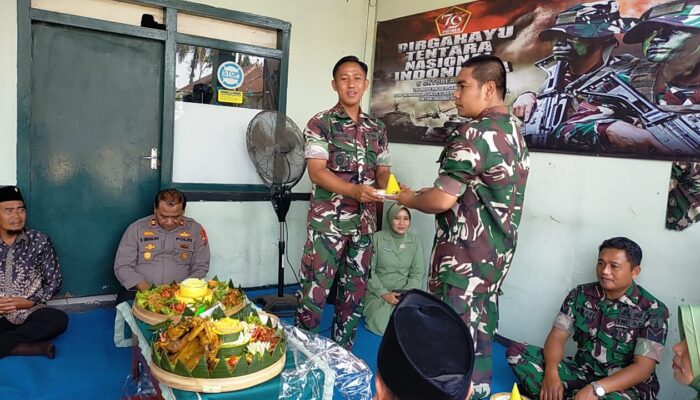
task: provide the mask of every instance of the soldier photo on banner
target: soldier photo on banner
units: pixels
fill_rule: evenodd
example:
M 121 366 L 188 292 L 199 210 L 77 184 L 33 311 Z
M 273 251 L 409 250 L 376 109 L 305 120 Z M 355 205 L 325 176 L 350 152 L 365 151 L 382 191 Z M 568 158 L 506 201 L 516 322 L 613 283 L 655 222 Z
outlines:
M 700 76 L 697 65 L 700 60 L 700 0 L 603 0 L 590 2 L 527 0 L 517 3 L 505 0 L 492 0 L 467 3 L 382 22 L 378 28 L 370 114 L 386 123 L 390 142 L 443 145 L 451 132 L 463 121 L 451 107 L 454 79 L 464 61 L 479 54 L 494 54 L 503 59 L 508 73 L 508 91 L 506 102 L 521 121 L 530 150 L 638 158 L 694 161 L 700 159 Z

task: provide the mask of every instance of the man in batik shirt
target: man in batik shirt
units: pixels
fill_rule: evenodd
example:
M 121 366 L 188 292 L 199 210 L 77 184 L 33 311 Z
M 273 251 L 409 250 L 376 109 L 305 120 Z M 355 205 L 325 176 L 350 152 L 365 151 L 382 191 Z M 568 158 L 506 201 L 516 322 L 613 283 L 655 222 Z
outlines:
M 338 94 L 338 103 L 331 109 L 318 114 L 310 120 L 305 131 L 305 154 L 309 176 L 313 185 L 307 221 L 307 238 L 301 263 L 302 296 L 296 315 L 297 326 L 314 332 L 318 331 L 323 307 L 336 273 L 339 277 L 332 332 L 333 339 L 347 350 L 352 348 L 358 323 L 362 312 L 362 300 L 365 295 L 372 251 L 371 235 L 376 229 L 376 202 L 382 201 L 376 188 L 385 188 L 390 174 L 389 152 L 386 128 L 382 122 L 361 111 L 360 102 L 368 85 L 366 65 L 352 55 L 339 60 L 333 69 L 332 87 Z
M 489 396 L 492 372 L 491 341 L 497 327 L 498 319 L 497 296 L 512 261 L 517 241 L 517 230 L 521 219 L 525 187 L 529 169 L 529 154 L 515 118 L 509 114 L 504 102 L 506 87 L 506 73 L 502 61 L 494 56 L 479 56 L 466 61 L 456 79 L 457 87 L 454 96 L 459 115 L 473 120 L 462 125 L 449 136 L 439 161 L 440 169 L 433 187 L 416 193 L 405 189 L 399 196 L 399 202 L 411 208 L 436 215 L 436 232 L 431 259 L 429 286 L 431 292 L 453 307 L 470 328 L 474 338 L 476 359 L 472 379 L 474 383 L 474 400 Z
M 642 249 L 629 238 L 618 237 L 606 240 L 600 245 L 596 268 L 597 282 L 580 285 L 570 291 L 563 303 L 543 348 L 516 342 L 510 345 L 507 351 L 508 360 L 523 390 L 542 399 L 553 400 L 573 399 L 578 400 L 655 400 L 660 387 L 655 372 L 655 365 L 661 361 L 667 332 L 669 315 L 666 306 L 634 281 L 641 271 Z M 565 344 L 570 336 L 577 343 L 577 353 L 572 357 L 564 357 Z
M 51 242 L 46 234 L 26 228 L 26 210 L 20 190 L 14 186 L 0 187 L 0 358 L 10 355 L 41 355 L 52 359 L 55 354 L 55 346 L 47 341 L 58 336 L 66 330 L 68 321 L 67 313 L 46 306 L 46 302 L 61 289 L 62 278 L 57 257 Z

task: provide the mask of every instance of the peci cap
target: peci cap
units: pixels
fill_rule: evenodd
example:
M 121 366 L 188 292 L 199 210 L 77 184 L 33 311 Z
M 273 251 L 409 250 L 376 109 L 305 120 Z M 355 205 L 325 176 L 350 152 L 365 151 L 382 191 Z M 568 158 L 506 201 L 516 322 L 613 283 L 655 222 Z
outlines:
M 17 186 L 5 186 L 0 188 L 0 202 L 13 201 L 20 201 L 24 202 L 21 192 Z
M 378 371 L 387 387 L 402 400 L 430 399 L 435 400 L 464 400 L 469 392 L 474 361 L 474 346 L 469 329 L 456 312 L 448 305 L 436 298 L 422 291 L 413 289 L 402 296 L 391 316 L 378 353 Z

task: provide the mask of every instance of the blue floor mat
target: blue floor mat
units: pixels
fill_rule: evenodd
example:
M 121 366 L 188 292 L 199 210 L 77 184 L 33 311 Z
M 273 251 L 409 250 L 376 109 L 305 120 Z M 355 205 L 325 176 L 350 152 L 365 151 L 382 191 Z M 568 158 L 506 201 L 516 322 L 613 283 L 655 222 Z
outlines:
M 56 348 L 56 357 L 52 360 L 42 357 L 7 357 L 0 359 L 0 397 L 4 400 L 56 400 L 93 398 L 98 399 L 118 399 L 130 369 L 131 361 L 131 348 L 115 348 L 113 341 L 115 308 L 103 308 L 80 313 L 70 313 L 68 331 L 54 341 Z
M 115 310 L 111 308 L 102 308 L 80 313 L 70 313 L 68 331 L 54 341 L 57 348 L 56 357 L 53 361 L 42 357 L 7 357 L 0 360 L 0 400 L 55 400 L 91 398 L 96 399 L 118 399 L 130 370 L 131 362 L 131 348 L 115 348 L 113 341 Z M 376 357 L 381 337 L 366 330 L 363 320 L 359 327 L 353 353 L 365 361 L 374 373 L 376 373 Z M 514 381 L 514 377 L 505 360 L 505 350 L 501 345 L 494 343 L 493 349 L 494 365 L 494 379 L 492 385 L 492 392 L 510 391 Z M 329 338 L 333 311 L 332 306 L 325 306 L 321 326 L 321 334 Z M 273 289 L 247 291 L 250 298 L 260 295 L 274 293 Z M 293 323 L 293 318 L 282 318 L 286 323 Z M 287 293 L 294 289 L 286 289 Z
M 491 393 L 506 392 L 510 392 L 515 381 L 515 377 L 507 363 L 505 355 L 505 348 L 498 343 L 494 342 L 492 346 L 493 366 L 493 377 L 491 388 Z M 382 337 L 371 332 L 366 329 L 363 318 L 358 328 L 356 341 L 352 352 L 369 366 L 375 376 L 376 375 L 377 365 L 376 359 L 378 350 Z M 333 307 L 327 304 L 324 308 L 320 328 L 321 335 L 330 338 L 331 334 L 330 330 L 333 316 Z M 258 296 L 273 293 L 272 289 L 263 290 L 249 291 L 246 294 L 251 298 Z M 287 287 L 284 292 L 291 294 L 297 287 Z M 284 322 L 292 324 L 294 318 L 281 318 Z M 374 380 L 372 383 L 374 394 Z

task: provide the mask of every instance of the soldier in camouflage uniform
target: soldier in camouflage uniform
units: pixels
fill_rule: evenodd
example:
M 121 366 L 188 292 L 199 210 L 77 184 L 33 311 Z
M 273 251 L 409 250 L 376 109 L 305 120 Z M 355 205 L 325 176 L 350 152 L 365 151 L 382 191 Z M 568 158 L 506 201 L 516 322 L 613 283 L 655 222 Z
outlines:
M 319 113 L 310 120 L 305 131 L 306 146 L 305 151 L 310 179 L 313 185 L 307 222 L 308 234 L 301 262 L 302 297 L 296 315 L 296 325 L 304 329 L 317 332 L 325 302 L 337 272 L 339 277 L 332 336 L 337 343 L 347 349 L 352 348 L 357 327 L 362 311 L 362 300 L 365 295 L 372 251 L 371 235 L 376 229 L 376 202 L 382 201 L 375 188 L 385 188 L 390 174 L 390 161 L 387 134 L 384 124 L 361 111 L 360 102 L 367 85 L 367 66 L 352 55 L 341 59 L 334 67 L 332 86 L 338 94 L 339 103 L 329 110 Z
M 569 292 L 554 322 L 543 348 L 514 342 L 507 350 L 508 361 L 524 391 L 543 399 L 552 400 L 572 399 L 641 400 L 656 399 L 659 388 L 654 366 L 661 361 L 667 332 L 668 310 L 664 304 L 634 282 L 640 271 L 642 252 L 638 245 L 629 239 L 619 237 L 606 240 L 600 245 L 596 272 L 599 281 L 578 286 Z M 572 336 L 577 345 L 576 355 L 564 358 L 565 342 Z
M 462 125 L 449 136 L 439 161 L 440 167 L 434 187 L 416 193 L 405 189 L 399 196 L 399 202 L 408 207 L 436 215 L 436 231 L 431 260 L 429 287 L 432 293 L 453 307 L 470 328 L 474 339 L 476 359 L 472 379 L 474 383 L 474 399 L 487 398 L 490 392 L 491 372 L 491 340 L 497 327 L 498 319 L 497 296 L 512 261 L 517 241 L 517 231 L 521 218 L 526 181 L 529 170 L 529 153 L 515 119 L 509 114 L 503 102 L 506 85 L 506 75 L 501 60 L 494 56 L 480 56 L 468 60 L 463 66 L 457 78 L 457 87 L 454 96 L 459 115 L 474 119 Z
M 700 45 L 700 0 L 688 0 L 664 3 L 651 8 L 641 16 L 640 23 L 626 33 L 623 39 L 625 43 L 642 43 L 643 58 L 615 68 L 616 75 L 630 84 L 638 93 L 659 106 L 661 110 L 676 113 L 700 113 L 700 66 L 700 52 L 696 50 Z M 555 134 L 558 147 L 594 153 L 601 152 L 667 154 L 671 151 L 665 147 L 640 125 L 640 119 L 624 107 L 591 96 L 581 103 L 575 113 L 564 123 L 560 125 Z M 582 79 L 581 87 L 611 70 L 604 68 Z
M 633 88 L 646 98 L 658 105 L 661 110 L 674 113 L 700 113 L 700 54 L 697 50 L 700 43 L 700 1 L 696 0 L 668 2 L 651 8 L 642 15 L 640 23 L 624 35 L 625 43 L 641 43 L 645 59 L 632 62 L 626 66 L 620 65 L 615 67 L 617 74 L 630 83 Z M 640 121 L 625 110 L 613 104 L 602 104 L 595 99 L 589 99 L 580 105 L 575 114 L 555 132 L 557 147 L 590 152 L 631 152 L 668 153 L 668 149 L 663 146 L 645 129 L 638 127 Z M 700 164 L 675 161 L 671 171 L 671 180 L 667 208 L 666 225 L 668 229 L 681 231 L 700 218 Z M 603 70 L 586 78 L 591 81 L 607 70 Z
M 548 79 L 540 90 L 539 94 L 552 89 L 565 93 L 572 94 L 573 87 L 567 86 L 582 76 L 596 71 L 606 65 L 613 65 L 623 61 L 629 56 L 623 55 L 623 59 L 616 57 L 611 57 L 611 53 L 619 44 L 613 35 L 626 32 L 636 21 L 632 18 L 622 18 L 619 13 L 619 3 L 615 0 L 608 0 L 578 4 L 564 11 L 557 16 L 554 26 L 539 33 L 538 37 L 539 41 L 549 41 L 552 45 L 552 55 L 537 63 L 547 65 L 547 69 L 555 74 L 559 73 L 563 75 L 558 88 L 552 88 Z M 534 110 L 542 105 L 535 93 L 528 91 L 519 95 L 513 103 L 513 114 L 528 122 Z M 564 72 L 552 72 L 553 64 L 559 61 L 563 64 Z M 567 109 L 568 114 L 573 113 L 576 107 L 572 104 L 573 108 Z M 546 115 L 542 117 L 547 119 Z

